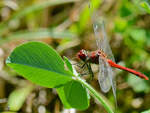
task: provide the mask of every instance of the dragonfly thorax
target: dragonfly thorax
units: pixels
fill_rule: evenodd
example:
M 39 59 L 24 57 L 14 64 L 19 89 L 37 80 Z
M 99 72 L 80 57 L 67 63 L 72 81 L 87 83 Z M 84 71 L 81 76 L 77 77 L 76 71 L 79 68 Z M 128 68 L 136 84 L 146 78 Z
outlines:
M 90 63 L 99 64 L 99 59 L 100 53 L 99 55 L 98 51 L 92 51 L 94 52 L 90 52 L 88 55 L 88 60 Z
M 87 63 L 90 63 L 99 64 L 99 56 L 103 58 L 104 58 L 108 57 L 100 50 L 94 51 L 89 53 L 85 50 L 81 49 L 83 50 L 81 50 L 77 53 L 77 57 L 81 60 Z

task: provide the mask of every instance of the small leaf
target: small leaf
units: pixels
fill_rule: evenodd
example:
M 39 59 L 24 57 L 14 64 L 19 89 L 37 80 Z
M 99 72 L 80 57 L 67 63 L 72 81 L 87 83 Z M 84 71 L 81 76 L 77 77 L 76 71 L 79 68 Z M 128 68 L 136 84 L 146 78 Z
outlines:
M 65 93 L 64 86 L 60 86 L 62 87 L 56 88 L 57 94 L 58 92 L 59 98 L 60 98 L 62 103 L 63 103 L 64 107 L 68 109 L 71 108 L 72 108 L 68 101 L 67 100 Z
M 89 96 L 85 87 L 82 87 L 84 86 L 80 83 L 76 81 L 73 80 L 69 82 L 62 87 L 58 88 L 57 89 L 58 94 L 66 108 L 71 108 L 69 107 L 75 108 L 79 110 L 84 110 L 88 108 L 89 104 Z
M 43 86 L 51 88 L 61 85 L 62 85 L 72 80 L 72 75 L 74 75 L 70 72 L 65 70 L 64 67 L 64 63 L 60 56 L 56 53 L 56 51 L 49 46 L 43 43 L 37 42 L 30 42 L 23 44 L 15 48 L 13 52 L 11 54 L 6 61 L 7 65 L 14 69 L 14 70 L 27 79 L 32 81 L 32 82 L 40 85 Z
M 66 64 L 68 69 L 72 72 L 73 72 L 72 64 L 70 62 L 68 58 L 64 56 L 64 58 L 65 64 Z
M 18 89 L 14 91 L 9 95 L 8 102 L 8 106 L 10 111 L 18 111 L 22 106 L 25 100 L 31 91 L 32 91 L 33 87 L 32 85 L 27 85 L 26 87 Z
M 150 113 L 150 109 L 142 112 L 140 113 Z
M 144 8 L 146 12 L 150 14 L 150 7 L 148 3 L 144 1 L 145 2 L 141 2 L 141 4 L 140 4 L 142 8 Z

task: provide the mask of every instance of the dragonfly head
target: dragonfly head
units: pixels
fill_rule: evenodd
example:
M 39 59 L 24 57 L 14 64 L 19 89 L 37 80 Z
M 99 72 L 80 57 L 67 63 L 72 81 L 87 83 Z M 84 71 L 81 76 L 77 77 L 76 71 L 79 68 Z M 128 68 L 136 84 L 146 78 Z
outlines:
M 77 56 L 80 60 L 85 61 L 87 60 L 88 55 L 86 54 L 88 54 L 86 50 L 83 49 L 81 50 L 77 53 Z

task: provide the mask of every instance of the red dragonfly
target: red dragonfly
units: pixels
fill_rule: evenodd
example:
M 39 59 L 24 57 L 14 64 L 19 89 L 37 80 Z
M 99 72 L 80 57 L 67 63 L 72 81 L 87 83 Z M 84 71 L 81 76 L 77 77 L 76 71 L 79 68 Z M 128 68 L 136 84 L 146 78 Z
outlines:
M 95 16 L 96 20 L 92 19 L 93 23 L 94 33 L 95 33 L 96 41 L 98 47 L 98 51 L 88 52 L 87 51 L 82 49 L 77 53 L 77 57 L 81 60 L 87 65 L 88 69 L 90 68 L 89 72 L 93 73 L 90 66 L 91 63 L 98 64 L 99 64 L 99 69 L 98 80 L 101 88 L 104 93 L 105 91 L 105 93 L 109 91 L 111 87 L 114 95 L 115 101 L 116 99 L 116 87 L 115 78 L 115 74 L 112 67 L 118 68 L 129 72 L 137 76 L 146 80 L 149 80 L 149 78 L 145 75 L 132 69 L 127 68 L 122 66 L 115 63 L 114 57 L 112 53 L 111 49 L 107 40 L 107 38 L 104 26 L 104 22 L 102 20 L 101 22 L 97 21 L 97 19 Z

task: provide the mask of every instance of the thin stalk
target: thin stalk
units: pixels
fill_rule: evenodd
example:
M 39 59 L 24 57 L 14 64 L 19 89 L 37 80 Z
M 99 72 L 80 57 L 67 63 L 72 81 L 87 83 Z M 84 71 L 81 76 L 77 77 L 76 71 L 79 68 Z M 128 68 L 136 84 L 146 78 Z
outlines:
M 82 84 L 90 91 L 91 95 L 99 101 L 104 107 L 107 111 L 109 113 L 114 113 L 112 109 L 109 104 L 105 101 L 106 100 L 102 98 L 104 97 L 100 96 L 100 94 L 95 90 L 93 89 L 95 88 L 93 88 L 87 83 L 79 77 L 76 77 L 77 82 L 78 81 Z

